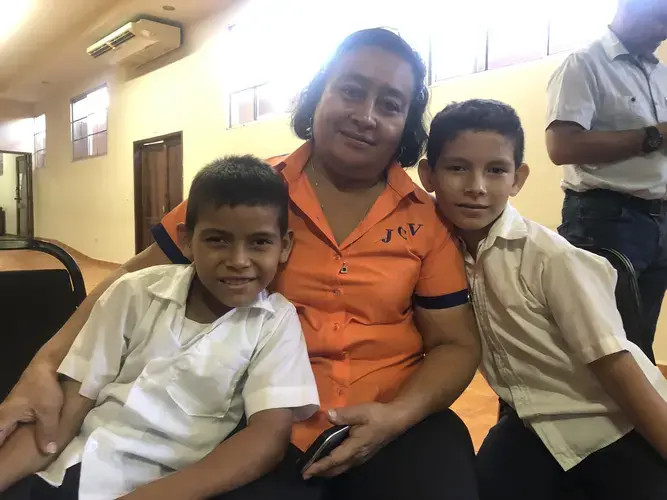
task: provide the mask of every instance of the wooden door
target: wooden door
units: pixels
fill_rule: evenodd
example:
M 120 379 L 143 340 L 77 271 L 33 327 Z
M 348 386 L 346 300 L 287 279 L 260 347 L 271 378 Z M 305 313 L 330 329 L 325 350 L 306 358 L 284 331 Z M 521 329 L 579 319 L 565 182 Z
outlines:
M 162 217 L 183 201 L 182 146 L 181 133 L 173 135 L 155 139 L 135 144 L 135 237 L 137 254 L 153 243 L 152 228 L 161 221 Z
M 17 235 L 24 237 L 32 237 L 34 232 L 33 229 L 33 215 L 32 210 L 33 206 L 32 199 L 32 168 L 31 155 L 21 155 L 16 157 L 16 199 L 17 221 Z

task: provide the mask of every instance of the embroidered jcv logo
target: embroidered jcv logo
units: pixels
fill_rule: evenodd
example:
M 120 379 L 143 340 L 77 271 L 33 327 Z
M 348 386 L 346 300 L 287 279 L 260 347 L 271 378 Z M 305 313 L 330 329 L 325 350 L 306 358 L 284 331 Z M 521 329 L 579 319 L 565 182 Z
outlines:
M 415 236 L 419 230 L 423 227 L 423 224 L 408 223 L 407 228 L 403 226 L 399 226 L 396 228 L 390 229 L 386 229 L 386 234 L 384 238 L 379 241 L 385 243 L 389 243 L 392 239 L 394 234 L 403 239 L 406 240 L 411 236 Z

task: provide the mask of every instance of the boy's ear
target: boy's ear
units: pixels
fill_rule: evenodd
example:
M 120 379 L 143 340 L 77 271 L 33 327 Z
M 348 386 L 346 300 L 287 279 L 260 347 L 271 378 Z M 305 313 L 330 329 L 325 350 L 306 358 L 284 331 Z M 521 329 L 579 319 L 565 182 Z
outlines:
M 279 260 L 280 264 L 284 264 L 287 262 L 292 250 L 294 243 L 294 234 L 292 230 L 288 230 L 282 238 L 282 245 L 281 252 Z
M 180 223 L 177 227 L 178 244 L 179 248 L 185 257 L 192 261 L 193 261 L 192 240 L 192 235 L 184 223 Z
M 420 180 L 425 191 L 432 193 L 434 190 L 432 178 L 433 170 L 428 163 L 427 159 L 424 158 L 419 161 L 418 168 L 418 172 Z
M 514 179 L 514 183 L 510 195 L 513 197 L 517 195 L 521 190 L 525 183 L 530 173 L 529 165 L 523 163 L 515 170 Z

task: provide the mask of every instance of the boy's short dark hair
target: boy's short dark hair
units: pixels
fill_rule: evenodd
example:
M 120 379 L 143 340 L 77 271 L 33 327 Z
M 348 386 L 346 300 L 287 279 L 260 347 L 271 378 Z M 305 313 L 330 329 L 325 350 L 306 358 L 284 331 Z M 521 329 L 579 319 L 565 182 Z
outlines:
M 217 209 L 223 206 L 268 206 L 275 207 L 278 211 L 278 219 L 280 231 L 283 236 L 288 230 L 288 211 L 289 197 L 287 185 L 279 174 L 257 157 L 250 155 L 242 156 L 229 156 L 215 160 L 203 168 L 194 178 L 189 193 L 185 224 L 189 231 L 194 231 L 199 214 L 203 209 L 212 207 Z
M 432 122 L 427 147 L 427 160 L 430 167 L 434 168 L 446 144 L 454 140 L 461 132 L 470 131 L 480 132 L 485 131 L 496 132 L 514 143 L 514 161 L 517 168 L 524 162 L 525 138 L 520 119 L 515 111 L 510 105 L 494 100 L 473 99 L 448 105 L 436 115 Z

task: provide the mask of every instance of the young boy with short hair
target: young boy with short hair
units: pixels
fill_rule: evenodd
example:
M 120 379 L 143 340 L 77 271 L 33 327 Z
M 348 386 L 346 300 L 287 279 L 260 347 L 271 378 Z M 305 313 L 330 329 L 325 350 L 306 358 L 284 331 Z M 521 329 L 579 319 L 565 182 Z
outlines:
M 288 446 L 293 419 L 307 419 L 317 410 L 319 399 L 296 309 L 282 295 L 264 290 L 291 252 L 293 237 L 288 228 L 288 189 L 279 175 L 257 158 L 245 156 L 217 160 L 198 173 L 191 186 L 186 222 L 180 229 L 182 247 L 193 265 L 159 266 L 123 276 L 101 297 L 60 368 L 65 398 L 62 415 L 58 458 L 42 456 L 36 447 L 31 424 L 16 431 L 0 450 L 0 492 L 10 487 L 4 498 L 33 500 L 66 498 L 95 499 L 203 499 L 238 488 L 264 475 L 279 463 Z M 244 415 L 249 419 L 246 427 L 235 433 Z
M 605 259 L 575 247 L 554 232 L 521 216 L 507 201 L 519 193 L 528 175 L 528 166 L 524 164 L 524 132 L 515 110 L 499 101 L 472 100 L 447 106 L 432 121 L 426 159 L 419 164 L 419 175 L 427 191 L 434 192 L 443 215 L 453 224 L 462 242 L 471 293 L 483 344 L 482 373 L 495 392 L 511 407 L 487 437 L 478 454 L 481 500 L 543 500 L 569 498 L 561 495 L 572 488 L 587 493 L 590 500 L 667 499 L 667 382 L 638 347 L 627 340 L 615 300 L 616 272 Z

